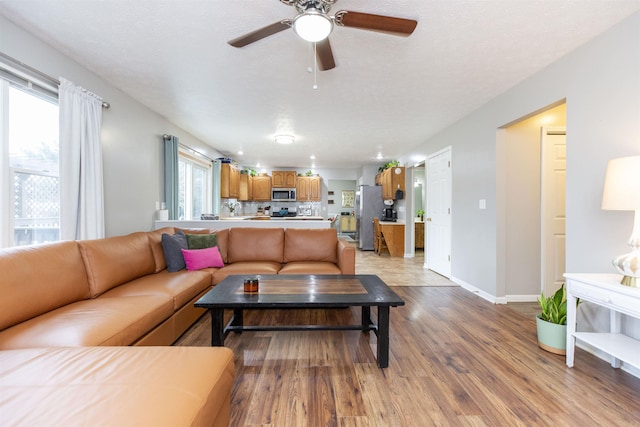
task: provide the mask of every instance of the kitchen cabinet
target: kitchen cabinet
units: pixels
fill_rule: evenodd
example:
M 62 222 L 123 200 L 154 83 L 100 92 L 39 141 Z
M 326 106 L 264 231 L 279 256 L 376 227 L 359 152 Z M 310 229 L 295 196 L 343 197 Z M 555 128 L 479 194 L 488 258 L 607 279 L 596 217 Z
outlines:
M 240 174 L 238 169 L 234 166 L 228 163 L 224 163 L 221 165 L 220 188 L 220 198 L 239 198 L 239 186 Z
M 253 201 L 253 177 L 248 174 L 240 174 L 239 179 L 239 195 L 238 199 L 241 201 Z
M 356 220 L 355 216 L 349 215 L 343 215 L 341 216 L 340 217 L 340 232 L 343 233 L 349 233 L 354 232 L 355 234 L 356 228 Z
M 405 168 L 397 166 L 389 168 L 381 172 L 380 176 L 378 180 L 382 186 L 382 198 L 386 200 L 391 199 L 396 200 L 396 192 L 399 188 L 405 194 Z
M 297 201 L 321 201 L 321 177 L 317 176 L 305 177 L 297 177 L 296 182 L 296 197 Z
M 252 195 L 254 201 L 271 201 L 271 177 L 267 175 L 260 175 L 252 177 Z
M 423 249 L 424 247 L 424 222 L 422 221 L 420 222 L 415 222 L 415 248 L 418 249 Z
M 296 188 L 296 171 L 272 171 L 272 188 Z
M 567 336 L 566 363 L 568 367 L 573 367 L 574 361 L 576 340 L 583 342 L 610 355 L 610 363 L 613 368 L 620 368 L 621 361 L 636 368 L 640 368 L 640 341 L 622 333 L 622 315 L 640 319 L 640 289 L 620 284 L 622 276 L 617 274 L 578 274 L 568 273 L 564 275 L 566 279 L 567 317 Z M 577 304 L 577 299 L 587 303 L 597 305 L 609 309 L 610 332 L 576 332 Z

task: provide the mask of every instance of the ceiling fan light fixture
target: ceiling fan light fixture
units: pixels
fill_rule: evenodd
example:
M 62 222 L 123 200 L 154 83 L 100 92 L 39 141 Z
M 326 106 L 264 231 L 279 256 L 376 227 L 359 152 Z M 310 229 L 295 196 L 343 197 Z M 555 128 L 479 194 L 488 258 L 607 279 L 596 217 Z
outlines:
M 295 137 L 292 135 L 276 135 L 275 138 L 275 142 L 279 144 L 286 145 L 292 144 L 295 140 Z
M 310 42 L 317 42 L 326 39 L 333 29 L 333 22 L 327 15 L 315 9 L 311 8 L 295 17 L 292 23 L 292 26 L 295 32 L 304 40 Z

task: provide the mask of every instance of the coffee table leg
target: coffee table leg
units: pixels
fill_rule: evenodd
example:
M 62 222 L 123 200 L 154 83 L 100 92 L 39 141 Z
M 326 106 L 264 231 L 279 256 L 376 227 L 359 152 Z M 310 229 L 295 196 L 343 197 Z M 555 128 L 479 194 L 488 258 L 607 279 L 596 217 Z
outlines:
M 224 309 L 210 309 L 211 313 L 212 326 L 212 346 L 224 346 L 224 327 L 223 323 L 224 319 Z
M 371 317 L 371 307 L 369 306 L 362 306 L 362 316 L 361 320 L 363 331 L 363 332 L 371 330 L 371 326 L 373 323 Z
M 377 359 L 379 368 L 384 368 L 388 367 L 389 359 L 389 316 L 390 306 L 378 306 L 378 323 L 377 346 Z
M 234 309 L 234 315 L 233 319 L 231 323 L 231 326 L 239 326 L 240 328 L 233 331 L 239 334 L 243 333 L 242 332 L 243 322 L 243 310 L 241 309 Z

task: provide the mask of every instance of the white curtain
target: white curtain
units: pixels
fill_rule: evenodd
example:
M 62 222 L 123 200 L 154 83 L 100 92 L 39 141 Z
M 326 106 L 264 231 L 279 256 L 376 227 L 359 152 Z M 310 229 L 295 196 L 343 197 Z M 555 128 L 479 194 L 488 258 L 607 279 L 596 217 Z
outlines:
M 104 204 L 102 154 L 100 138 L 102 115 L 102 99 L 67 80 L 61 78 L 59 89 L 60 145 L 60 154 L 61 240 L 78 240 L 104 238 Z

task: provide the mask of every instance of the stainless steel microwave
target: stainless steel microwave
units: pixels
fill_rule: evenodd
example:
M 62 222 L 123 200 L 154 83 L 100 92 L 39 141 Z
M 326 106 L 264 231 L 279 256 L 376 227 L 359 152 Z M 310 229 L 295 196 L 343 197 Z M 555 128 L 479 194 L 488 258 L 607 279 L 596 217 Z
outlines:
M 296 188 L 272 188 L 272 196 L 271 201 L 296 201 Z

